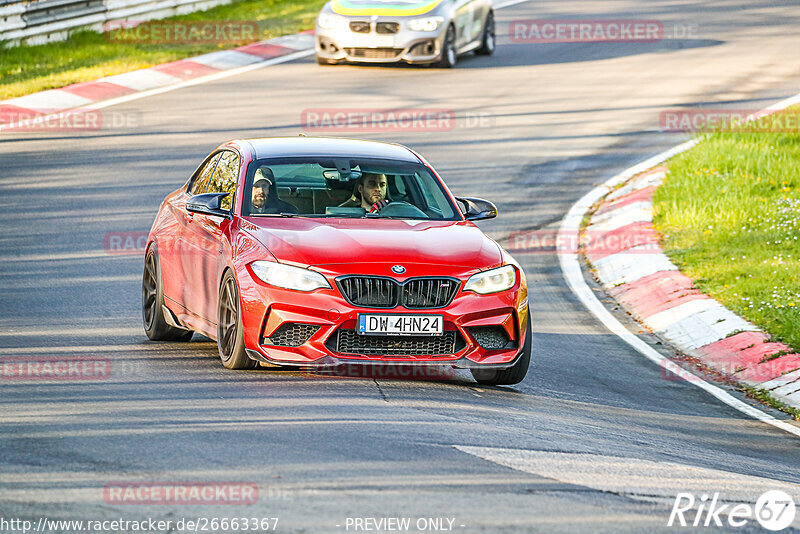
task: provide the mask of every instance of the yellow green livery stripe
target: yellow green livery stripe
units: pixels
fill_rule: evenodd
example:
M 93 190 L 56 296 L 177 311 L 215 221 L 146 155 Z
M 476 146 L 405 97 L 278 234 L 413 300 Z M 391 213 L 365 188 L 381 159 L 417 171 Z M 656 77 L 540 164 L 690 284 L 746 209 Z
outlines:
M 421 15 L 429 12 L 441 3 L 442 0 L 438 0 L 398 2 L 383 2 L 379 0 L 333 0 L 331 4 L 331 9 L 336 13 L 341 15 L 358 16 L 410 16 Z

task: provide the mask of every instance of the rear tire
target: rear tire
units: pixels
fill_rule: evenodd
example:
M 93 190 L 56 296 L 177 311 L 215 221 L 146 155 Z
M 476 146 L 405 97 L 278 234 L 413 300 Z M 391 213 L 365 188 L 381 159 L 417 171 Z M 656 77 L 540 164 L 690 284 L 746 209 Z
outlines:
M 526 330 L 526 340 L 523 346 L 522 352 L 517 361 L 513 366 L 506 369 L 470 369 L 474 378 L 479 384 L 495 386 L 504 385 L 512 385 L 521 382 L 525 377 L 530 366 L 532 338 L 531 319 L 529 310 L 528 314 Z
M 457 61 L 457 55 L 455 45 L 455 29 L 450 25 L 447 30 L 443 44 L 440 59 L 434 64 L 438 67 L 443 68 L 454 68 Z
M 217 332 L 218 348 L 222 363 L 225 368 L 237 370 L 246 369 L 253 369 L 259 364 L 247 356 L 245 349 L 243 330 L 238 289 L 235 278 L 230 270 L 224 274 L 220 288 L 220 293 L 218 303 Z
M 189 341 L 194 333 L 190 330 L 186 330 L 174 327 L 166 322 L 163 309 L 164 303 L 164 297 L 160 266 L 156 245 L 154 243 L 149 249 L 145 257 L 145 265 L 142 286 L 142 308 L 144 329 L 149 339 L 155 341 Z
M 494 17 L 493 12 L 490 11 L 487 16 L 482 37 L 481 46 L 475 50 L 475 55 L 484 55 L 489 56 L 493 54 L 496 48 L 496 38 Z

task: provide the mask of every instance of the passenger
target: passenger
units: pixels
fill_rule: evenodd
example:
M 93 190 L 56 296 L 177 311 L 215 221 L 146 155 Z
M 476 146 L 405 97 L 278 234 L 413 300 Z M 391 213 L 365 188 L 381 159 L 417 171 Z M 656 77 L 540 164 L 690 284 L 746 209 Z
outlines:
M 296 207 L 291 204 L 279 199 L 277 195 L 277 189 L 273 172 L 267 167 L 260 167 L 255 173 L 251 199 L 251 214 L 274 214 L 287 213 L 296 214 L 298 211 Z

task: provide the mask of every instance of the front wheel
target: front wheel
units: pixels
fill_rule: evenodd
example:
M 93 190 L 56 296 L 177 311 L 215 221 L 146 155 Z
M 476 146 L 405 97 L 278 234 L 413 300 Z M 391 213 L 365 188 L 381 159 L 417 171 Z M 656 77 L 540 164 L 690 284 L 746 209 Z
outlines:
M 142 283 L 142 310 L 144 329 L 149 339 L 155 341 L 187 341 L 191 339 L 193 332 L 171 326 L 166 320 L 164 314 L 164 296 L 159 259 L 156 245 L 152 244 L 145 257 L 145 264 Z
M 318 56 L 316 56 L 316 61 L 318 65 L 328 66 L 333 65 L 335 65 L 339 63 L 339 61 L 325 58 Z
M 223 366 L 228 369 L 254 369 L 258 363 L 248 357 L 245 350 L 244 338 L 239 295 L 235 278 L 231 271 L 226 271 L 221 284 L 218 305 L 217 337 L 219 353 Z
M 479 384 L 496 386 L 499 385 L 511 385 L 519 383 L 525 378 L 530 364 L 531 356 L 532 334 L 530 312 L 529 310 L 527 319 L 526 336 L 526 340 L 523 346 L 522 352 L 517 361 L 513 366 L 506 369 L 470 369 L 474 378 Z
M 496 38 L 494 17 L 492 12 L 488 13 L 484 28 L 481 45 L 475 52 L 478 55 L 486 55 L 488 56 L 493 54 L 496 48 Z
M 449 26 L 446 33 L 441 52 L 440 58 L 436 64 L 436 66 L 443 68 L 451 68 L 455 67 L 457 60 L 457 56 L 455 44 L 455 31 L 453 26 Z

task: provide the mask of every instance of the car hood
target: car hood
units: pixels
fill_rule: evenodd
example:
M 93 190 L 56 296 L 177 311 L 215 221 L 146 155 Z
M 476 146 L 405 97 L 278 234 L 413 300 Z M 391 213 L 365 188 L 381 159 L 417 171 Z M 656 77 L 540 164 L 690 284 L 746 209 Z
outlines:
M 435 9 L 443 0 L 408 0 L 400 2 L 384 2 L 373 0 L 332 0 L 330 7 L 333 12 L 341 15 L 350 16 L 417 16 L 429 13 Z
M 243 229 L 254 236 L 281 262 L 310 266 L 342 264 L 422 264 L 448 266 L 464 271 L 483 269 L 502 263 L 502 254 L 499 246 L 472 223 L 461 221 L 418 221 L 379 219 L 348 219 L 268 218 L 248 217 L 243 222 Z

